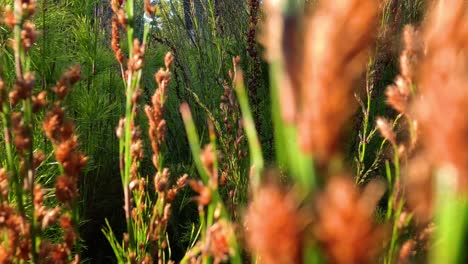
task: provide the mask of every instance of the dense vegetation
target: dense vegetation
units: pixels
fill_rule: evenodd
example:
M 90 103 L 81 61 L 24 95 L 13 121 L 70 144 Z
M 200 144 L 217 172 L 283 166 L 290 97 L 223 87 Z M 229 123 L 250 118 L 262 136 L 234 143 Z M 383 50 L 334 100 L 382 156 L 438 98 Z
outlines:
M 463 0 L 263 0 L 0 0 L 0 263 L 420 263 L 465 263 L 468 258 L 463 248 L 468 232 L 468 154 L 468 121 L 465 108 L 468 101 L 468 4 Z

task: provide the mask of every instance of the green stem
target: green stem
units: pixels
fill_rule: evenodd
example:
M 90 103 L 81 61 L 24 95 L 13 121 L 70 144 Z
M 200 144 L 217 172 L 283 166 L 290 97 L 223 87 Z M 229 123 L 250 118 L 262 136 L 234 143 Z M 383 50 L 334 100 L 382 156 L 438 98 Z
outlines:
M 126 108 L 125 117 L 125 131 L 123 148 L 124 152 L 124 173 L 122 181 L 124 193 L 125 213 L 127 225 L 127 230 L 129 237 L 130 247 L 133 248 L 134 244 L 133 235 L 133 231 L 131 222 L 130 211 L 130 195 L 129 184 L 131 165 L 132 161 L 130 147 L 131 149 L 131 126 L 133 122 L 132 104 L 131 102 L 133 91 L 131 83 L 127 82 Z M 131 79 L 131 73 L 128 78 Z
M 242 113 L 244 129 L 245 129 L 249 145 L 251 164 L 251 177 L 252 185 L 254 190 L 258 188 L 260 184 L 261 178 L 261 173 L 264 167 L 264 162 L 260 143 L 255 126 L 252 114 L 248 101 L 248 99 L 242 74 L 241 70 L 237 70 L 237 75 L 235 82 L 235 91 L 236 91 L 240 107 Z
M 394 184 L 401 184 L 399 183 L 400 175 L 400 163 L 399 158 L 398 147 L 397 145 L 393 145 L 394 157 L 394 164 L 395 176 L 395 180 Z
M 393 190 L 390 191 L 392 192 L 391 196 L 388 201 L 387 208 L 386 219 L 389 220 L 391 219 L 392 215 L 392 210 L 391 210 L 393 202 L 392 196 L 393 194 Z M 389 162 L 387 160 L 385 163 L 386 174 L 388 183 L 391 187 L 392 189 L 391 181 L 392 183 L 392 175 Z
M 386 259 L 385 264 L 389 264 L 393 263 L 395 248 L 396 248 L 396 244 L 398 237 L 398 224 L 399 220 L 403 207 L 403 201 L 400 200 L 399 205 L 394 217 L 393 224 L 391 240 L 389 250 Z
M 122 177 L 122 183 L 124 192 L 125 214 L 126 214 L 127 230 L 129 236 L 130 248 L 136 249 L 135 231 L 133 228 L 130 209 L 130 200 L 132 195 L 129 189 L 130 174 L 132 163 L 131 151 L 132 127 L 134 123 L 135 117 L 132 100 L 133 95 L 140 82 L 142 74 L 142 70 L 141 69 L 135 73 L 129 72 L 128 78 L 125 84 L 126 92 L 126 105 L 125 116 L 124 137 L 120 139 L 120 153 L 121 157 L 124 161 L 124 166 Z M 126 11 L 128 19 L 127 36 L 129 55 L 130 59 L 133 55 L 133 50 L 132 50 L 134 38 L 134 4 L 133 0 L 128 0 L 126 3 Z M 146 45 L 149 29 L 149 25 L 145 25 L 142 45 Z
M 31 200 L 34 201 L 34 182 L 33 147 L 34 141 L 32 127 L 33 129 L 32 106 L 31 98 L 28 98 L 23 101 L 23 121 L 25 126 L 29 133 L 30 147 L 24 155 L 23 157 L 25 161 L 26 175 L 26 179 L 29 183 Z M 21 33 L 24 20 L 20 15 L 15 4 L 15 16 L 18 20 L 14 27 L 13 33 L 14 33 L 15 46 L 14 51 L 16 76 L 17 80 L 23 80 L 24 76 L 23 67 L 25 66 L 29 69 L 29 63 L 26 63 L 26 53 L 22 46 L 22 42 Z M 33 260 L 34 264 L 38 262 L 38 257 L 36 245 L 36 222 L 34 205 L 31 208 L 31 223 L 30 227 L 31 237 L 31 247 Z M 22 179 L 21 175 L 17 174 L 16 192 L 22 196 Z M 22 197 L 17 202 L 19 203 L 18 208 L 20 208 L 20 213 L 24 215 L 24 211 Z
M 393 263 L 394 254 L 398 237 L 398 224 L 401 213 L 403 209 L 404 202 L 401 198 L 397 201 L 395 200 L 397 197 L 396 189 L 400 183 L 399 181 L 400 177 L 400 166 L 398 148 L 397 144 L 392 144 L 394 155 L 394 179 L 391 175 L 390 168 L 388 162 L 386 164 L 388 182 L 391 187 L 391 194 L 389 200 L 387 211 L 387 219 L 393 218 L 393 226 L 391 240 L 390 245 L 386 259 L 385 263 Z M 393 212 L 393 202 L 398 203 L 397 208 L 395 212 Z
M 46 27 L 45 29 L 46 21 L 45 19 L 46 15 L 46 0 L 43 0 L 42 3 L 41 10 L 42 8 L 42 48 L 41 52 L 42 68 L 42 87 L 44 91 L 47 86 L 47 82 L 46 73 L 45 68 L 46 70 L 46 58 L 45 60 L 46 52 Z
M 461 193 L 458 186 L 454 180 L 457 176 L 457 172 L 452 168 L 448 167 L 442 167 L 436 173 L 435 178 L 435 222 L 437 227 L 432 237 L 432 246 L 429 261 L 430 264 L 442 263 L 447 264 L 466 263 L 466 236 L 468 229 L 467 221 L 468 219 L 468 198 L 466 193 Z
M 25 164 L 27 169 L 26 181 L 29 182 L 30 193 L 31 197 L 31 201 L 34 201 L 35 172 L 33 161 L 33 144 L 34 140 L 32 128 L 33 128 L 32 109 L 32 105 L 31 98 L 27 98 L 23 103 L 24 113 L 24 125 L 29 128 L 31 145 L 26 154 L 25 160 L 26 160 Z M 37 263 L 38 259 L 37 248 L 37 243 L 36 228 L 37 220 L 35 214 L 35 209 L 32 205 L 30 215 L 31 213 L 31 227 L 30 225 L 32 248 L 32 254 L 34 263 Z
M 227 220 L 231 219 L 223 203 L 220 195 L 217 189 L 212 188 L 210 185 L 210 180 L 209 173 L 205 167 L 202 163 L 200 154 L 201 152 L 198 133 L 193 120 L 188 104 L 184 103 L 181 107 L 181 112 L 184 123 L 186 130 L 189 143 L 194 161 L 198 171 L 203 181 L 206 186 L 210 186 L 211 193 L 211 197 L 210 206 L 214 206 L 215 209 L 220 203 L 221 207 L 221 217 Z M 239 246 L 235 238 L 229 241 L 231 246 L 234 250 L 234 254 L 231 258 L 231 263 L 237 264 L 241 264 L 241 258 Z M 205 216 L 200 215 L 200 221 L 205 222 Z M 202 232 L 202 237 L 206 232 L 205 228 Z
M 368 135 L 367 130 L 368 132 L 369 122 L 369 118 L 371 107 L 371 94 L 370 85 L 369 81 L 371 68 L 373 64 L 373 61 L 371 57 L 370 60 L 368 64 L 366 76 L 366 106 L 364 118 L 364 123 L 363 127 L 362 140 L 363 141 L 360 149 L 361 153 L 360 152 L 359 159 L 360 163 L 363 163 L 364 161 L 366 151 Z M 360 176 L 360 173 L 357 175 Z
M 125 5 L 126 9 L 127 21 L 128 25 L 127 30 L 127 40 L 128 44 L 129 58 L 131 58 L 133 54 L 132 48 L 133 44 L 134 36 L 134 1 L 132 0 L 127 0 L 126 4 Z

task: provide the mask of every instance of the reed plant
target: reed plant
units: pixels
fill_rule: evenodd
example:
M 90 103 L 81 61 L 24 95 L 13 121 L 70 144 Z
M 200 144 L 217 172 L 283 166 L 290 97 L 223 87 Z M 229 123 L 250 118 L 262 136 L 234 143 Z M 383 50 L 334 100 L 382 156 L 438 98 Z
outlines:
M 79 262 L 79 215 L 77 202 L 79 197 L 78 184 L 81 172 L 86 163 L 87 158 L 79 150 L 73 122 L 67 117 L 62 102 L 74 84 L 80 80 L 80 66 L 75 66 L 66 71 L 52 88 L 55 102 L 48 102 L 47 89 L 36 90 L 36 77 L 33 71 L 30 51 L 37 41 L 38 34 L 35 25 L 31 20 L 36 10 L 36 1 L 14 1 L 13 5 L 6 6 L 2 13 L 2 24 L 6 25 L 12 37 L 9 43 L 14 61 L 14 80 L 8 81 L 1 79 L 1 110 L 5 156 L 1 159 L 4 166 L 1 170 L 2 182 L 2 227 L 1 258 L 4 263 L 30 262 L 35 263 L 60 263 Z M 41 175 L 45 159 L 50 157 L 39 149 L 41 142 L 34 137 L 36 131 L 40 129 L 40 111 L 48 109 L 42 122 L 42 132 L 51 142 L 53 149 L 50 154 L 55 157 L 60 175 L 51 183 L 46 182 Z M 58 230 L 58 237 L 53 241 L 47 233 L 51 230 Z M 56 199 L 55 206 L 50 206 L 52 197 Z M 9 56 L 5 51 L 2 56 Z
M 0 263 L 77 263 L 84 262 L 153 263 L 466 263 L 467 255 L 463 249 L 467 234 L 468 199 L 466 195 L 468 155 L 464 152 L 468 123 L 464 113 L 467 99 L 468 7 L 466 1 L 376 0 L 291 0 L 239 1 L 225 0 L 161 1 L 112 0 L 107 3 L 69 0 L 64 3 L 28 0 L 0 1 L 0 124 L 2 128 L 0 161 Z M 106 248 L 101 240 L 92 241 L 88 226 L 105 237 L 112 256 L 91 251 Z M 68 67 L 68 62 L 77 60 L 83 65 Z M 99 209 L 116 212 L 93 215 Z M 65 24 L 73 26 L 70 31 L 62 31 Z M 50 22 L 60 17 L 62 24 Z M 63 45 L 65 53 L 56 54 Z
M 165 58 L 165 69 L 160 69 L 154 76 L 158 87 L 151 99 L 151 105 L 145 106 L 145 111 L 149 121 L 149 135 L 153 152 L 151 160 L 156 172 L 153 179 L 154 189 L 150 188 L 148 176 L 141 176 L 139 169 L 140 162 L 143 156 L 143 142 L 141 138 L 141 130 L 136 121 L 139 99 L 142 93 L 140 86 L 149 29 L 149 23 L 145 24 L 142 41 L 135 37 L 135 3 L 131 1 L 120 1 L 116 0 L 111 2 L 111 6 L 114 13 L 112 20 L 112 36 L 111 45 L 120 67 L 122 80 L 124 84 L 126 97 L 125 117 L 120 119 L 116 132 L 119 142 L 119 162 L 124 200 L 124 208 L 127 227 L 121 243 L 109 224 L 103 231 L 110 243 L 118 261 L 123 263 L 128 262 L 149 263 L 156 259 L 163 262 L 169 261 L 171 257 L 170 243 L 166 233 L 166 229 L 170 214 L 172 202 L 179 189 L 185 186 L 187 176 L 182 176 L 174 186 L 169 183 L 170 170 L 165 167 L 164 147 L 166 124 L 164 117 L 164 104 L 167 98 L 168 85 L 171 78 L 170 68 L 173 60 L 172 54 L 168 53 Z M 121 47 L 120 29 L 125 29 L 129 50 L 127 59 Z M 152 17 L 156 9 L 147 0 L 144 9 L 147 16 Z M 152 194 L 151 190 L 157 194 Z

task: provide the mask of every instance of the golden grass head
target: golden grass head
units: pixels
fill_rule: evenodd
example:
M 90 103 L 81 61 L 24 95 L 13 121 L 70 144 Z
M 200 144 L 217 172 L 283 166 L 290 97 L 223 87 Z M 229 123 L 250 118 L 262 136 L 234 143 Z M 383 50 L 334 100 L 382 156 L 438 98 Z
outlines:
M 117 61 L 121 64 L 123 64 L 124 58 L 124 56 L 120 46 L 120 39 L 119 24 L 117 16 L 114 15 L 112 18 L 111 43 L 111 47 L 114 52 Z
M 25 73 L 23 78 L 15 80 L 15 84 L 13 90 L 10 91 L 9 96 L 10 101 L 13 106 L 17 104 L 22 100 L 29 98 L 32 94 L 33 89 L 36 81 L 34 74 L 30 72 L 26 72 L 28 73 Z
M 403 114 L 409 114 L 410 102 L 412 98 L 411 93 L 416 80 L 417 66 L 423 55 L 423 47 L 420 33 L 412 26 L 408 25 L 404 28 L 403 35 L 403 41 L 404 49 L 401 54 L 399 64 L 400 62 L 400 74 L 396 78 L 394 84 L 388 86 L 386 90 L 387 103 L 395 110 Z
M 114 13 L 117 18 L 118 23 L 122 26 L 126 28 L 127 27 L 128 17 L 123 7 L 123 5 L 125 1 L 123 0 L 111 0 L 111 7 Z
M 409 165 L 403 178 L 403 183 L 406 189 L 412 191 L 406 192 L 406 198 L 408 206 L 414 213 L 418 222 L 425 223 L 431 220 L 434 210 L 434 195 L 432 191 L 434 188 L 434 181 L 432 174 L 434 167 L 431 161 L 425 153 L 418 153 L 409 161 Z
M 383 238 L 384 233 L 382 228 L 375 225 L 373 215 L 373 211 L 377 203 L 384 191 L 382 184 L 378 182 L 370 182 L 362 194 L 359 192 L 350 178 L 343 176 L 335 176 L 330 179 L 325 190 L 318 198 L 316 202 L 316 219 L 314 222 L 314 231 L 315 237 L 326 253 L 330 262 L 343 264 L 354 263 L 374 263 L 376 255 L 383 245 Z
M 230 242 L 234 237 L 234 230 L 231 223 L 223 219 L 217 221 L 213 225 L 209 227 L 208 232 L 207 245 L 207 253 L 214 257 L 214 263 L 221 263 L 225 262 L 229 260 L 229 256 L 233 254 L 233 250 L 231 249 Z
M 416 75 L 416 67 L 421 58 L 423 54 L 423 43 L 420 32 L 414 27 L 410 25 L 406 25 L 403 31 L 403 39 L 404 49 L 400 57 L 400 66 L 401 76 L 405 79 L 410 82 L 414 82 Z
M 376 127 L 382 136 L 384 138 L 389 141 L 392 145 L 396 146 L 397 142 L 396 141 L 396 135 L 394 131 L 393 130 L 392 124 L 387 120 L 385 118 L 379 117 L 378 117 L 376 121 Z
M 19 153 L 23 153 L 22 154 L 26 153 L 26 151 L 30 149 L 32 145 L 31 138 L 31 131 L 30 127 L 25 124 L 24 119 L 20 113 L 18 112 L 13 112 L 11 116 L 11 123 L 13 132 L 15 136 L 14 137 L 14 144 Z
M 410 97 L 410 87 L 411 83 L 410 83 L 405 79 L 400 76 L 399 75 L 396 79 L 394 84 L 387 87 L 385 94 L 387 98 L 387 102 L 392 108 L 401 113 L 406 113 L 408 110 L 408 105 Z
M 23 25 L 23 27 L 21 31 L 21 38 L 23 46 L 24 51 L 28 51 L 37 40 L 37 38 L 38 38 L 36 29 L 35 24 L 29 21 L 26 21 Z
M 2 199 L 6 200 L 8 197 L 9 190 L 8 181 L 8 173 L 5 168 L 0 168 L 0 194 L 2 198 Z
M 19 10 L 19 12 L 23 17 L 28 18 L 32 16 L 34 14 L 36 6 L 36 1 L 34 0 L 15 0 L 14 4 L 16 10 Z
M 52 89 L 57 96 L 59 100 L 63 100 L 68 93 L 72 86 L 78 82 L 81 78 L 81 66 L 79 65 L 74 65 L 62 74 L 61 78 L 59 80 L 56 84 L 54 88 Z
M 360 1 L 356 0 L 343 0 L 338 3 L 331 1 L 321 1 L 314 15 L 308 18 L 305 25 L 305 42 L 303 54 L 304 58 L 300 91 L 296 93 L 298 97 L 298 124 L 300 144 L 303 151 L 307 153 L 312 153 L 320 160 L 327 160 L 339 150 L 339 140 L 343 126 L 353 113 L 356 105 L 353 99 L 353 85 L 363 72 L 368 59 L 369 48 L 373 45 L 376 33 L 376 25 L 378 17 L 378 2 L 371 0 Z
M 302 255 L 303 230 L 304 226 L 302 217 L 299 211 L 299 207 L 292 195 L 286 193 L 277 186 L 273 184 L 268 184 L 258 189 L 252 201 L 247 210 L 245 217 L 245 226 L 247 246 L 261 258 L 261 262 L 266 264 L 281 263 L 301 263 Z
M 212 194 L 212 193 L 211 189 L 203 184 L 203 182 L 194 180 L 190 180 L 188 183 L 191 188 L 197 193 L 200 194 L 193 199 L 198 202 L 199 208 L 199 209 L 202 208 L 207 205 L 211 202 Z
M 145 13 L 148 17 L 152 17 L 154 14 L 156 10 L 156 7 L 151 4 L 151 0 L 145 0 L 144 5 Z
M 174 58 L 173 54 L 171 52 L 167 52 L 169 53 L 166 53 L 164 61 L 165 63 L 166 70 L 169 70 L 171 68 Z
M 468 117 L 465 113 L 468 106 L 468 10 L 466 1 L 460 0 L 436 2 L 429 15 L 423 34 L 426 44 L 426 53 L 421 62 L 421 66 L 418 77 L 418 88 L 420 95 L 414 105 L 415 116 L 420 124 L 424 147 L 428 153 L 428 157 L 432 163 L 440 167 L 454 167 L 458 186 L 460 190 L 468 191 L 468 157 L 466 136 L 468 132 Z
M 261 27 L 262 31 L 260 35 L 259 40 L 265 47 L 265 56 L 267 61 L 272 62 L 281 58 L 282 54 L 281 42 L 283 29 L 283 20 L 281 8 L 281 1 L 275 0 L 265 0 L 263 6 L 266 15 Z
M 160 145 L 165 141 L 166 133 L 166 122 L 164 118 L 164 105 L 167 98 L 167 94 L 169 83 L 171 79 L 171 75 L 170 68 L 174 59 L 172 53 L 168 52 L 165 57 L 165 63 L 166 69 L 161 68 L 154 76 L 156 82 L 158 86 L 155 90 L 153 95 L 151 99 L 152 105 L 146 105 L 144 109 L 146 114 L 149 121 L 149 127 L 148 131 L 153 151 L 153 156 L 152 158 L 154 166 L 159 169 L 159 163 Z
M 142 68 L 143 66 L 143 57 L 145 53 L 145 47 L 143 43 L 142 45 L 138 39 L 134 39 L 133 44 L 132 50 L 133 54 L 131 58 L 127 61 L 127 65 L 128 71 L 132 72 L 136 72 Z

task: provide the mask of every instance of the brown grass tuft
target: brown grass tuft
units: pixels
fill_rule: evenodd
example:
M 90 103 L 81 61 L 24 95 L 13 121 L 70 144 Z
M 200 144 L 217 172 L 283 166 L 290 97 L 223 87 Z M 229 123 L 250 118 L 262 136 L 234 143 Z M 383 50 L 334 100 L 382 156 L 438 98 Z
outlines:
M 338 3 L 333 1 L 321 1 L 315 15 L 306 21 L 304 60 L 302 85 L 298 94 L 299 108 L 298 123 L 300 143 L 303 151 L 315 154 L 319 160 L 328 160 L 339 148 L 339 139 L 343 125 L 348 120 L 355 110 L 355 104 L 353 100 L 353 84 L 362 73 L 368 59 L 368 52 L 373 43 L 375 37 L 378 14 L 378 2 L 373 0 L 343 0 Z
M 249 207 L 245 217 L 245 224 L 247 236 L 247 246 L 254 252 L 258 254 L 261 259 L 261 263 L 269 264 L 278 263 L 290 264 L 295 263 L 301 263 L 302 255 L 303 226 L 301 217 L 298 210 L 298 206 L 292 196 L 285 193 L 274 185 L 270 184 L 259 189 Z
M 420 123 L 424 147 L 428 152 L 428 156 L 435 165 L 453 167 L 456 171 L 456 179 L 459 189 L 468 191 L 468 156 L 466 135 L 468 135 L 468 117 L 465 112 L 468 107 L 468 5 L 464 0 L 442 1 L 432 7 L 424 32 L 424 37 L 426 41 L 426 55 L 421 64 L 418 86 L 420 96 L 414 106 L 417 118 Z

